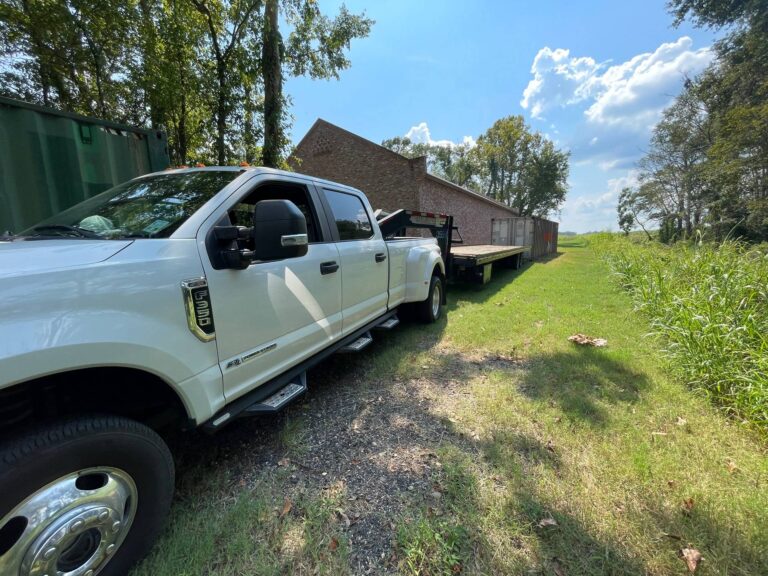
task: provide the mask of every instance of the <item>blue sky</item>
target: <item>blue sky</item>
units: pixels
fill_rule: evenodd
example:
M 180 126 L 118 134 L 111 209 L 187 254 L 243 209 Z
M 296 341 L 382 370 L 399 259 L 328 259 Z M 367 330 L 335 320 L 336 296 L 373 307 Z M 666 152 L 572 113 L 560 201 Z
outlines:
M 533 128 L 542 132 L 571 153 L 570 191 L 560 216 L 561 230 L 583 231 L 617 229 L 615 207 L 619 190 L 637 179 L 635 164 L 647 146 L 651 130 L 661 111 L 681 89 L 685 75 L 694 76 L 711 61 L 713 34 L 686 24 L 674 29 L 663 0 L 567 2 L 563 1 L 441 0 L 350 0 L 345 3 L 352 12 L 364 12 L 376 22 L 369 37 L 355 41 L 349 54 L 353 65 L 336 81 L 317 81 L 306 78 L 289 79 L 284 86 L 293 99 L 293 142 L 298 142 L 318 116 L 376 142 L 403 134 L 418 140 L 457 142 L 477 137 L 502 116 L 522 114 Z M 325 14 L 335 14 L 341 1 L 319 0 Z

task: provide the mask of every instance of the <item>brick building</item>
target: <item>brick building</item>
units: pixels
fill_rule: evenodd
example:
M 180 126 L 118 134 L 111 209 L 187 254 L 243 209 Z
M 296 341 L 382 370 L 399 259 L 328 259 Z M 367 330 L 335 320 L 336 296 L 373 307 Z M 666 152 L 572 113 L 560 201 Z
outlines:
M 452 214 L 465 244 L 492 244 L 493 221 L 507 221 L 519 215 L 514 209 L 428 173 L 424 157 L 410 159 L 319 118 L 298 145 L 289 161 L 295 171 L 352 186 L 366 193 L 374 209 L 380 208 L 390 212 L 400 208 L 431 212 Z

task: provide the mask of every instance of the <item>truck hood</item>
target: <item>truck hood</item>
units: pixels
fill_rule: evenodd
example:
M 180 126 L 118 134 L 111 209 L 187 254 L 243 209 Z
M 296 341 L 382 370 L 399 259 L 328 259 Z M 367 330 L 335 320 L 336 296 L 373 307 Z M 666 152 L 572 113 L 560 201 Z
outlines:
M 133 240 L 80 240 L 58 239 L 54 240 L 35 240 L 4 242 L 0 242 L 0 277 L 7 277 L 38 273 L 44 271 L 83 266 L 104 261 L 122 250 L 133 242 Z

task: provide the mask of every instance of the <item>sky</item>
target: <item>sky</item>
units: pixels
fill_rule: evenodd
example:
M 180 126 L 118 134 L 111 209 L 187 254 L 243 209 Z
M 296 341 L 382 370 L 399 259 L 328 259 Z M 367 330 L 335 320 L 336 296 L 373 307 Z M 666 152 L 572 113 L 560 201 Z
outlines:
M 319 117 L 373 141 L 408 135 L 414 141 L 445 143 L 472 142 L 498 119 L 511 115 L 523 115 L 529 125 L 571 153 L 568 195 L 560 213 L 551 216 L 561 222 L 561 231 L 616 230 L 616 204 L 621 188 L 637 182 L 636 164 L 648 146 L 651 131 L 665 106 L 681 91 L 685 76 L 696 76 L 712 59 L 713 33 L 685 23 L 674 29 L 663 0 L 604 1 L 506 0 L 346 0 L 346 6 L 354 13 L 364 12 L 376 21 L 368 37 L 354 41 L 348 54 L 352 67 L 341 72 L 339 80 L 286 79 L 285 89 L 292 99 L 292 141 L 296 144 Z M 336 15 L 341 2 L 336 0 L 318 0 L 325 15 Z

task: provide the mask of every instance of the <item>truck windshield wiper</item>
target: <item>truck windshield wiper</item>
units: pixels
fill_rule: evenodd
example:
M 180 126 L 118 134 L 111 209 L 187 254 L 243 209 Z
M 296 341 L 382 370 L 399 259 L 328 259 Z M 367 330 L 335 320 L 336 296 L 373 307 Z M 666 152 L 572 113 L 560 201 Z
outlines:
M 63 237 L 71 235 L 82 238 L 101 239 L 103 238 L 101 236 L 89 230 L 77 226 L 61 225 L 58 224 L 54 225 L 44 225 L 38 226 L 32 229 L 34 231 L 43 233 L 47 231 L 54 232 Z

